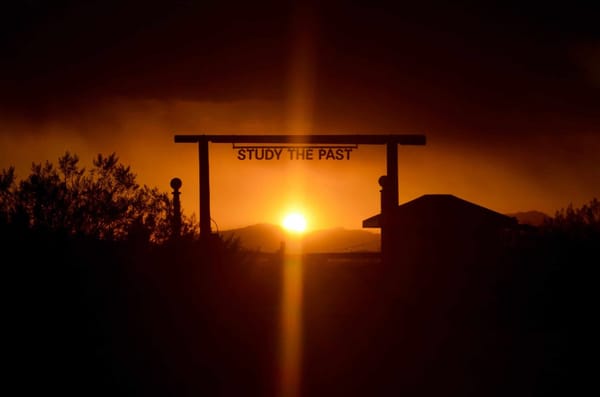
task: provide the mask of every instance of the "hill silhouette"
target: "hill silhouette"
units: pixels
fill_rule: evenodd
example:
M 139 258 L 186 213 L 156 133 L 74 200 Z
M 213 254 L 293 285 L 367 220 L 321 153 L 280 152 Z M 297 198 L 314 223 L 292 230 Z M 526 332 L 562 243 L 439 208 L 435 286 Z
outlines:
M 534 210 L 529 211 L 523 211 L 511 213 L 505 215 L 510 216 L 516 218 L 520 224 L 535 226 L 541 226 L 548 220 L 552 218 L 550 216 L 540 211 Z
M 380 250 L 380 235 L 369 231 L 340 228 L 333 228 L 307 232 L 301 238 L 304 253 L 343 252 L 375 252 Z M 264 252 L 273 252 L 278 250 L 282 242 L 286 242 L 295 236 L 288 234 L 282 227 L 272 224 L 263 223 L 240 228 L 227 230 L 220 232 L 224 239 L 237 238 L 242 248 L 249 250 Z
M 303 245 L 306 252 L 375 252 L 380 250 L 380 235 L 369 231 L 339 228 L 319 230 L 307 234 L 304 238 Z
M 343 252 L 376 252 L 380 250 L 380 235 L 374 232 L 358 229 L 349 229 L 338 227 L 337 228 L 321 229 L 306 233 L 301 238 L 304 253 Z M 280 226 L 267 223 L 260 223 L 239 228 L 225 230 L 219 233 L 225 239 L 238 238 L 240 246 L 244 249 L 262 252 L 273 252 L 278 250 L 283 242 L 288 241 L 292 237 Z M 542 212 L 534 210 L 504 214 L 516 218 L 520 224 L 535 226 L 541 226 L 552 217 Z

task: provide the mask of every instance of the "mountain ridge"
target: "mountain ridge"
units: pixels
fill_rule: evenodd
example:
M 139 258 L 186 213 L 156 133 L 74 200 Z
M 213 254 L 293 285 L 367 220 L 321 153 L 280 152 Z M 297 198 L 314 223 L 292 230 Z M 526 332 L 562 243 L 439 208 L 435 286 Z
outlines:
M 508 213 L 504 215 L 516 218 L 519 223 L 528 225 L 533 226 L 541 226 L 548 220 L 552 217 L 543 212 L 535 210 L 530 210 L 528 211 L 520 211 L 512 213 Z
M 378 252 L 380 248 L 380 234 L 358 229 L 348 229 L 340 227 L 313 230 L 300 235 L 288 233 L 280 226 L 267 223 L 260 223 L 239 228 L 224 230 L 219 233 L 224 239 L 238 238 L 242 247 L 249 250 L 264 252 L 274 252 L 280 249 L 283 244 L 287 244 L 291 242 L 300 240 L 304 252 L 310 253 L 329 252 Z
M 358 229 L 350 229 L 342 227 L 336 227 L 312 230 L 301 235 L 286 232 L 281 226 L 268 223 L 259 223 L 251 225 L 230 229 L 218 233 L 225 239 L 238 238 L 241 247 L 247 250 L 262 252 L 275 252 L 292 241 L 301 242 L 304 252 L 310 253 L 329 252 L 380 252 L 380 233 Z M 536 227 L 544 224 L 551 216 L 536 210 L 508 213 L 504 215 L 516 218 L 519 223 Z

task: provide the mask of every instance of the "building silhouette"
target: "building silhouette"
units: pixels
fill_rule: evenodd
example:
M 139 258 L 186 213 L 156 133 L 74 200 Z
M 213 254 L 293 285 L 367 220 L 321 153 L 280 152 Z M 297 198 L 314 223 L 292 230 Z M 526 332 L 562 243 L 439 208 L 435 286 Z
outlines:
M 404 262 L 431 262 L 446 261 L 450 259 L 467 260 L 478 258 L 506 243 L 518 226 L 516 218 L 507 216 L 450 194 L 427 194 L 366 219 L 363 222 L 363 228 L 378 228 L 382 230 L 382 253 L 385 262 L 400 259 Z

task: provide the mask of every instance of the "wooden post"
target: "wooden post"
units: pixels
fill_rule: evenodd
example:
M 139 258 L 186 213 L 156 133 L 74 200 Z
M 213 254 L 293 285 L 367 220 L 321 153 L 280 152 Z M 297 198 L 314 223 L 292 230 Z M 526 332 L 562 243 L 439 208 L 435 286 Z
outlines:
M 388 198 L 387 202 L 391 208 L 396 207 L 399 201 L 398 162 L 398 153 L 397 142 L 386 142 L 386 170 L 387 174 L 386 183 Z
M 210 196 L 209 163 L 208 139 L 202 139 L 198 141 L 199 155 L 199 210 L 200 234 L 201 238 L 208 238 L 211 234 Z
M 182 222 L 181 215 L 180 194 L 179 190 L 182 185 L 182 180 L 178 178 L 174 178 L 170 181 L 170 185 L 173 190 L 172 194 L 173 196 L 173 208 L 172 231 L 172 239 L 175 240 L 179 238 L 181 234 L 181 228 Z

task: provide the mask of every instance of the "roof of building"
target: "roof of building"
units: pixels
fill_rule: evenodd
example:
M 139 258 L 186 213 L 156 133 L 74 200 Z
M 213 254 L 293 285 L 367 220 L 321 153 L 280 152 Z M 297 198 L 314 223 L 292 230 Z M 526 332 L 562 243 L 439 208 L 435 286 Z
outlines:
M 422 223 L 428 224 L 437 223 L 449 223 L 458 221 L 465 222 L 481 223 L 482 222 L 509 226 L 518 224 L 515 218 L 507 216 L 492 210 L 449 194 L 427 194 L 395 207 L 391 217 L 393 220 L 393 224 L 399 224 L 405 221 L 412 220 L 417 220 Z M 381 228 L 381 213 L 363 220 L 363 228 Z

